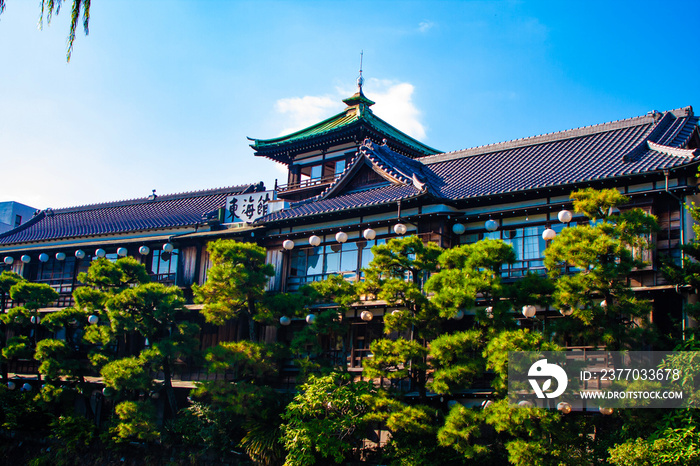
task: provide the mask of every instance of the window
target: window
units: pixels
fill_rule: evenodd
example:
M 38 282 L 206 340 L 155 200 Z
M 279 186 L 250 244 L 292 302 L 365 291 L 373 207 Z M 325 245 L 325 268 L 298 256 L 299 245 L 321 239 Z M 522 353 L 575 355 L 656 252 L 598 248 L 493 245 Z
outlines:
M 15 222 L 14 226 L 17 227 L 21 225 L 22 220 L 22 216 L 20 215 L 16 215 L 15 218 Z
M 154 281 L 167 284 L 174 285 L 176 282 L 179 254 L 179 250 L 175 249 L 171 253 L 157 249 L 152 252 L 150 272 Z
M 287 286 L 288 292 L 298 289 L 300 285 L 314 281 L 320 281 L 331 275 L 341 274 L 348 280 L 356 280 L 361 279 L 361 268 L 367 267 L 372 259 L 371 246 L 385 243 L 384 239 L 341 243 L 334 242 L 317 247 L 297 248 L 291 251 L 289 275 Z

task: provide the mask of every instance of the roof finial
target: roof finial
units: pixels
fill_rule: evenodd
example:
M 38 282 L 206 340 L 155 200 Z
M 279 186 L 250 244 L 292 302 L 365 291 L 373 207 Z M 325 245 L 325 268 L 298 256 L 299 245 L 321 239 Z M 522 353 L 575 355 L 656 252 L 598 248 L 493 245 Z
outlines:
M 358 79 L 357 77 L 358 92 L 362 93 L 362 86 L 364 82 L 364 79 L 362 75 L 363 69 L 362 71 L 363 53 L 363 49 L 361 52 L 361 60 L 359 74 Z

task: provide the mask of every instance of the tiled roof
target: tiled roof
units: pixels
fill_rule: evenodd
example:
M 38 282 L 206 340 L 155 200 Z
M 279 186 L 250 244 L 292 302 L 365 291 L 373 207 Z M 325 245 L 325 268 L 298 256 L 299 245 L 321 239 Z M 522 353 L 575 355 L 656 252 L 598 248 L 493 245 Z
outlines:
M 225 205 L 227 196 L 247 192 L 256 192 L 264 189 L 262 183 L 167 195 L 159 195 L 154 199 L 145 198 L 60 209 L 46 209 L 21 226 L 0 235 L 0 244 L 8 244 L 37 241 L 55 240 L 67 238 L 124 233 L 138 231 L 190 226 L 202 221 L 207 214 Z
M 441 197 L 453 200 L 605 179 L 659 171 L 681 166 L 698 160 L 697 154 L 685 157 L 650 149 L 647 141 L 675 148 L 686 146 L 697 126 L 698 120 L 690 107 L 660 114 L 654 113 L 636 118 L 496 144 L 418 159 L 444 182 L 436 194 Z
M 373 102 L 361 95 L 365 100 L 361 98 L 355 99 L 351 98 L 344 101 L 350 106 L 340 113 L 316 124 L 285 136 L 269 139 L 256 139 L 248 138 L 254 143 L 250 146 L 257 151 L 257 155 L 264 155 L 268 152 L 283 148 L 296 143 L 311 140 L 343 130 L 347 129 L 354 125 L 365 124 L 373 128 L 387 138 L 397 141 L 421 154 L 430 155 L 440 152 L 420 142 L 397 129 L 375 115 L 369 107 Z
M 258 223 L 262 223 L 383 204 L 418 196 L 429 192 L 434 198 L 449 201 L 593 181 L 661 171 L 699 162 L 700 156 L 695 151 L 687 147 L 692 137 L 698 138 L 698 118 L 689 107 L 663 113 L 654 112 L 640 117 L 448 153 L 412 159 L 392 152 L 388 147 L 365 143 L 351 166 L 322 194 L 314 198 L 293 204 L 288 208 L 260 219 Z M 365 158 L 398 181 L 391 185 L 348 193 L 342 193 L 342 186 L 348 184 L 353 174 L 352 167 L 363 160 L 357 158 Z M 419 174 L 417 181 L 412 174 Z
M 294 203 L 289 208 L 272 213 L 258 220 L 257 224 L 308 216 L 318 215 L 371 206 L 394 203 L 398 201 L 416 197 L 425 193 L 412 186 L 395 185 L 384 186 L 342 194 L 336 197 L 318 200 L 314 199 Z

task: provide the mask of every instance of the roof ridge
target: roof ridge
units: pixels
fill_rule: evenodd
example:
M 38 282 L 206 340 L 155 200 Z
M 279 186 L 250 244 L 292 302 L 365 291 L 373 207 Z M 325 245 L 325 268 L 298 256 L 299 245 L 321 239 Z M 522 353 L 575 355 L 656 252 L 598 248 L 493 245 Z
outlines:
M 136 205 L 148 203 L 154 203 L 181 199 L 189 197 L 197 197 L 216 194 L 223 194 L 229 192 L 241 192 L 253 187 L 265 185 L 261 182 L 256 184 L 248 184 L 189 191 L 160 195 L 156 195 L 156 199 L 149 199 L 151 196 L 99 203 L 82 205 L 56 209 L 50 208 L 45 209 L 41 212 L 50 212 L 63 214 L 91 210 L 114 207 L 120 207 L 128 205 Z
M 675 117 L 685 117 L 692 113 L 692 107 L 685 107 L 677 109 L 670 110 L 662 114 L 656 111 L 651 111 L 644 115 L 603 123 L 554 132 L 507 141 L 485 145 L 433 155 L 420 157 L 416 159 L 427 165 L 439 162 L 513 149 L 587 136 L 630 127 L 638 125 L 658 122 L 666 115 L 671 114 Z

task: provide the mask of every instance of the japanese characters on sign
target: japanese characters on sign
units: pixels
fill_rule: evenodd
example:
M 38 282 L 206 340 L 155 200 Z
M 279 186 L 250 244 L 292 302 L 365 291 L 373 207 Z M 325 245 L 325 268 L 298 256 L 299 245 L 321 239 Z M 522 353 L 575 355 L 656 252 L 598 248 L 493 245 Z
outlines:
M 281 206 L 277 206 L 275 191 L 265 191 L 261 192 L 230 196 L 227 199 L 225 219 L 224 223 L 245 222 L 250 223 L 274 211 L 278 210 Z

